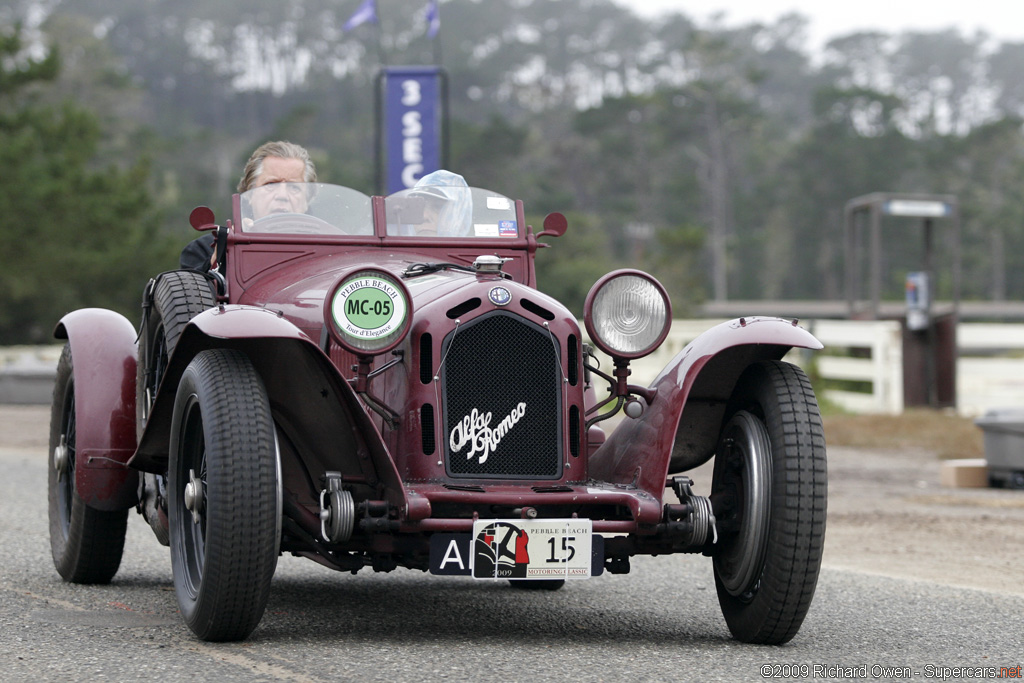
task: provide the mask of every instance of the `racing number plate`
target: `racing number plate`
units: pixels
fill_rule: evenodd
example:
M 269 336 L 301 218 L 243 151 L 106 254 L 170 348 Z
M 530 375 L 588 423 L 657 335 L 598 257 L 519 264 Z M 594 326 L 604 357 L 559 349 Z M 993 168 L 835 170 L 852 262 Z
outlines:
M 477 579 L 588 579 L 592 573 L 592 521 L 588 519 L 551 519 L 533 520 L 515 519 L 511 520 L 478 520 L 474 522 L 470 551 L 471 575 Z

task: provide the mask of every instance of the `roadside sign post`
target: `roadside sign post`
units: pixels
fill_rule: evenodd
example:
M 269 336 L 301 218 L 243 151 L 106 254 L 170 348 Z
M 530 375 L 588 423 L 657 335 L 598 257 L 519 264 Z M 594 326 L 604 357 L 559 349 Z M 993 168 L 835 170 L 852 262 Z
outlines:
M 906 274 L 906 310 L 903 318 L 904 384 L 904 401 L 906 406 L 956 407 L 956 328 L 961 288 L 960 223 L 958 203 L 954 195 L 873 193 L 852 199 L 846 204 L 844 221 L 845 281 L 848 316 L 852 319 L 879 319 L 882 290 L 883 239 L 882 218 L 888 217 L 921 219 L 923 250 L 920 270 Z M 947 310 L 937 310 L 934 234 L 936 219 L 948 221 L 952 228 L 952 306 Z M 863 224 L 866 218 L 868 237 L 868 303 L 862 299 L 862 272 Z

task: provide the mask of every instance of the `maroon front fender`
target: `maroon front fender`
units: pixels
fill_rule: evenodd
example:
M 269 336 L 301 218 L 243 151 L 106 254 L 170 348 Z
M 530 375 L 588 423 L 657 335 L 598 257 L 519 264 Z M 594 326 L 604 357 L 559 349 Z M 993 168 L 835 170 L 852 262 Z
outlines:
M 744 318 L 719 324 L 698 337 L 673 358 L 650 386 L 658 392 L 641 418 L 624 420 L 590 459 L 590 475 L 596 479 L 621 484 L 635 484 L 661 502 L 668 473 L 687 470 L 706 462 L 713 454 L 726 404 L 741 373 L 751 363 L 782 358 L 791 347 L 822 349 L 822 344 L 809 333 L 792 322 L 776 318 Z M 660 514 L 660 504 L 645 508 L 651 515 Z M 653 518 L 638 521 L 654 523 L 660 520 Z
M 124 316 L 109 310 L 90 308 L 72 312 L 61 319 L 54 332 L 55 338 L 67 340 L 71 347 L 75 391 L 76 453 L 75 489 L 84 502 L 92 508 L 108 511 L 126 509 L 137 503 L 138 487 L 138 473 L 126 465 L 136 448 L 136 367 L 137 349 L 135 329 Z
M 230 305 L 208 310 L 196 316 L 184 330 L 171 357 L 132 465 L 142 471 L 163 472 L 168 466 L 168 449 L 174 401 L 178 383 L 187 366 L 198 353 L 211 348 L 230 348 L 246 353 L 264 382 L 277 419 L 283 419 L 295 433 L 303 436 L 307 448 L 314 452 L 336 450 L 338 436 L 329 434 L 332 429 L 351 429 L 357 433 L 359 444 L 351 456 L 356 462 L 369 461 L 374 480 L 384 483 L 390 501 L 406 516 L 418 519 L 429 515 L 429 503 L 426 499 L 406 496 L 397 470 L 379 431 L 364 409 L 357 395 L 318 346 L 289 320 L 268 309 L 241 305 Z M 331 460 L 334 469 L 346 469 L 345 461 Z

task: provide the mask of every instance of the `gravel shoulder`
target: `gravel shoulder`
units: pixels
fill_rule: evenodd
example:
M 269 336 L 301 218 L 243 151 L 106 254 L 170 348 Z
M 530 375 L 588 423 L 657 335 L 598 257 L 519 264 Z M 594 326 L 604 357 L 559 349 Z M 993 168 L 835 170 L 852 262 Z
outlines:
M 1003 594 L 1024 595 L 1024 564 L 1020 550 L 1024 545 L 1024 492 L 994 489 L 956 489 L 942 487 L 939 482 L 940 459 L 927 449 L 880 449 L 829 447 L 829 506 L 824 561 L 826 567 L 991 591 Z M 0 405 L 0 459 L 33 450 L 46 457 L 49 407 Z M 699 493 L 710 483 L 710 468 L 706 465 L 691 473 Z
M 825 565 L 834 567 L 1024 596 L 1024 563 L 1020 548 L 1024 547 L 1024 491 L 941 487 L 939 480 L 940 462 L 933 452 L 922 449 L 900 450 L 829 448 L 829 510 L 826 535 Z

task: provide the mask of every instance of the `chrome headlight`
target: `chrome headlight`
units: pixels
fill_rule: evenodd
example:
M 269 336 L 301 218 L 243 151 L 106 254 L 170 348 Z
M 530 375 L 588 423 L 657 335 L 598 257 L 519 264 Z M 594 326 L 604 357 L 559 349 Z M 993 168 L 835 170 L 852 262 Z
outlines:
M 364 269 L 342 278 L 331 289 L 325 302 L 324 313 L 325 322 L 333 337 L 343 348 L 357 355 L 363 356 L 380 354 L 397 346 L 405 336 L 411 324 L 411 300 L 407 289 L 401 281 L 387 272 L 373 269 Z
M 643 357 L 656 349 L 667 336 L 671 323 L 671 306 L 669 298 L 663 286 L 651 276 L 638 270 L 619 270 L 605 276 L 594 285 L 588 294 L 585 305 L 585 325 L 591 339 L 601 351 L 613 357 L 632 359 Z

